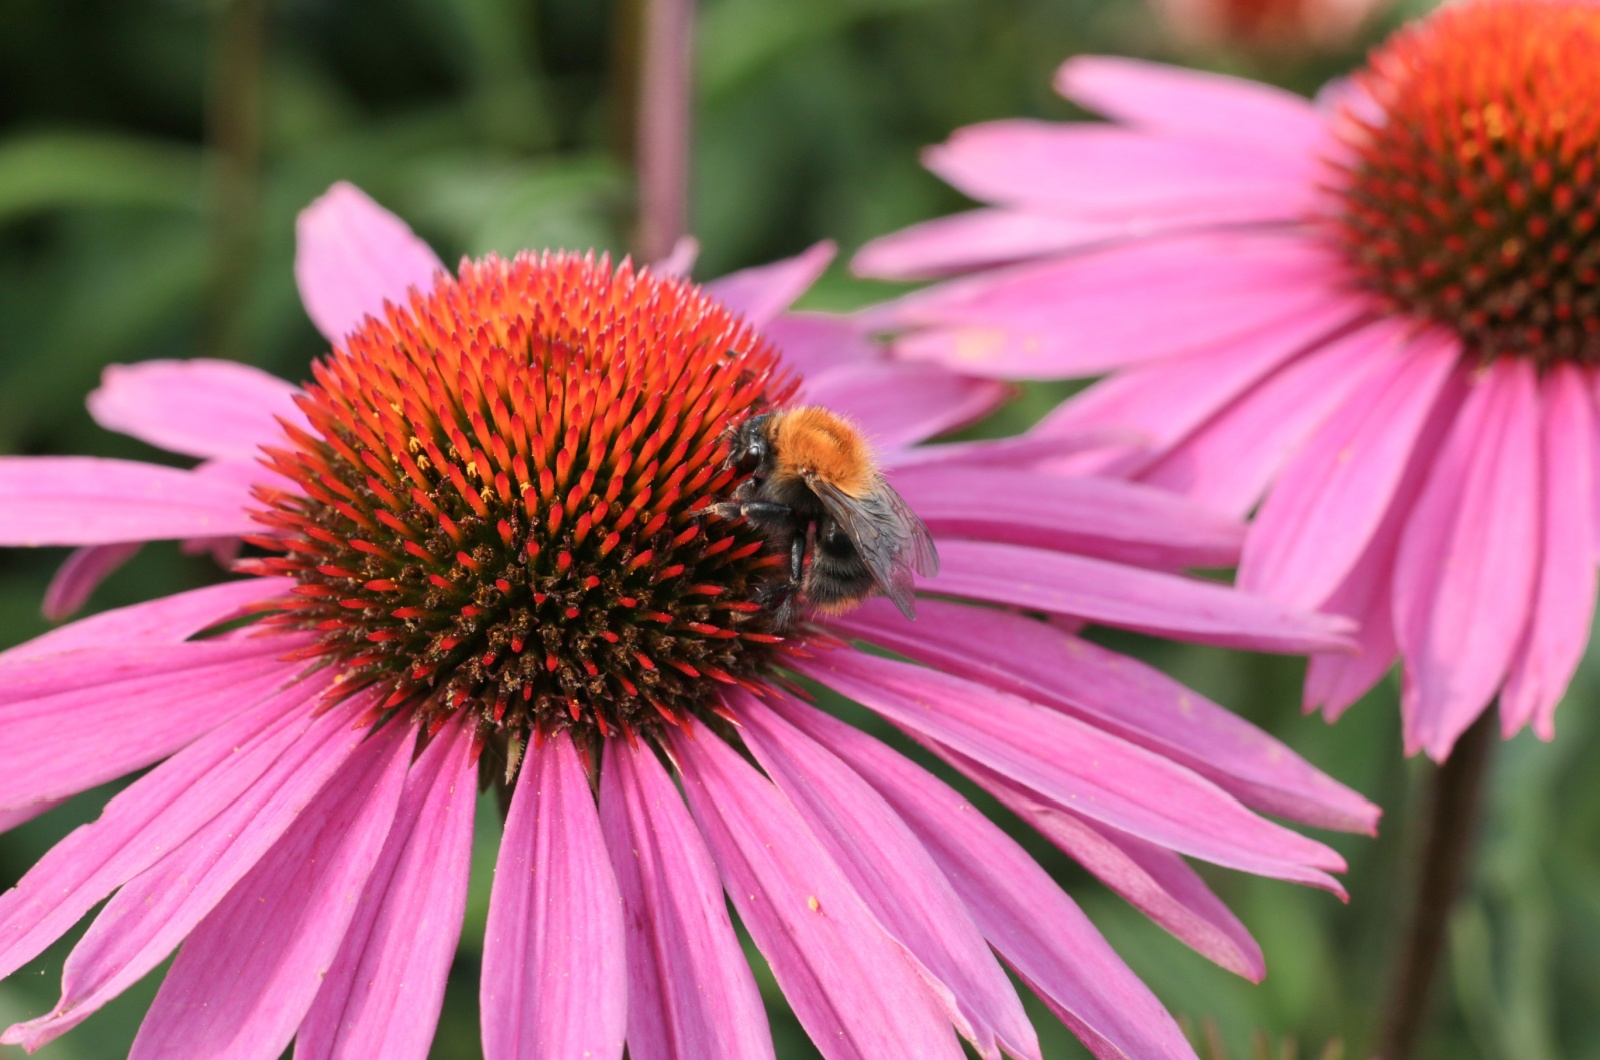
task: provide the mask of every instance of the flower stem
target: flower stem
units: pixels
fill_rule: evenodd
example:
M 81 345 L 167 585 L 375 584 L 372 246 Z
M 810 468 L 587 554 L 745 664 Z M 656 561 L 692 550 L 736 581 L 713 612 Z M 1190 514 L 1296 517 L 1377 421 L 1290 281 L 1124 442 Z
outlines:
M 236 355 L 236 324 L 248 290 L 256 249 L 258 181 L 261 149 L 260 118 L 265 12 L 265 0 L 227 0 L 218 11 L 213 38 L 206 120 L 212 153 L 210 190 L 211 272 L 204 339 L 208 356 L 225 357 Z
M 634 143 L 638 193 L 638 211 L 634 247 L 638 259 L 649 263 L 667 257 L 675 242 L 687 232 L 694 0 L 640 0 L 639 64 Z
M 1429 1013 L 1429 1002 L 1447 939 L 1449 917 L 1471 870 L 1476 842 L 1478 816 L 1497 726 L 1497 712 L 1491 706 L 1461 737 L 1449 758 L 1430 777 L 1428 815 L 1418 862 L 1408 928 L 1401 938 L 1392 964 L 1394 977 L 1385 998 L 1386 1008 L 1375 1060 L 1411 1060 Z

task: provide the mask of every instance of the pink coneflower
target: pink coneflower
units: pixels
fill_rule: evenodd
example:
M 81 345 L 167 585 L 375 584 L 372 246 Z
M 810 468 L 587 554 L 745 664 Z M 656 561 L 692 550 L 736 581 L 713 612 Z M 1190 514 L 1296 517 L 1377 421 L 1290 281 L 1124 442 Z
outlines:
M 1339 639 L 1331 624 L 1172 570 L 1231 561 L 1240 530 L 1143 485 L 1044 476 L 990 462 L 1018 446 L 906 447 L 993 404 L 998 385 L 884 360 L 828 317 L 777 317 L 825 261 L 815 255 L 729 278 L 706 292 L 683 280 L 563 254 L 467 262 L 451 277 L 402 223 L 344 185 L 304 214 L 297 272 L 308 310 L 335 347 L 302 390 L 232 364 L 154 363 L 112 370 L 90 404 L 104 423 L 205 462 L 193 470 L 79 457 L 0 460 L 0 542 L 98 548 L 145 540 L 244 538 L 248 578 L 84 619 L 0 656 L 0 809 L 9 825 L 89 787 L 158 762 L 0 897 L 0 972 L 11 974 L 109 898 L 67 960 L 58 1007 L 3 1034 L 31 1048 L 64 1033 L 182 946 L 139 1032 L 132 1055 L 260 1057 L 420 1057 L 427 1054 L 463 916 L 478 779 L 509 778 L 511 797 L 488 913 L 480 1008 L 487 1057 L 751 1057 L 773 1054 L 762 1003 L 724 904 L 729 899 L 806 1029 L 827 1057 L 961 1057 L 960 1035 L 986 1056 L 1038 1057 L 1040 1048 L 996 952 L 1101 1056 L 1191 1056 L 1174 1023 L 1042 868 L 943 781 L 876 738 L 810 705 L 797 678 L 852 697 L 1001 799 L 1184 941 L 1242 975 L 1260 977 L 1261 952 L 1182 856 L 1339 891 L 1337 854 L 1251 811 L 1347 830 L 1372 830 L 1377 811 L 1260 732 L 1163 676 L 1023 612 L 1047 612 L 1207 642 L 1275 650 L 1322 649 Z M 762 598 L 785 563 L 749 526 L 698 514 L 735 484 L 725 428 L 798 396 L 852 410 L 880 440 L 895 483 L 938 536 L 945 569 L 912 625 L 883 601 L 779 633 Z M 868 641 L 913 661 L 854 649 Z
M 857 264 L 871 274 L 924 275 L 1037 259 L 946 284 L 882 312 L 878 322 L 914 331 L 899 346 L 906 357 L 1009 378 L 1115 372 L 1040 425 L 1045 436 L 1113 423 L 1142 432 L 1148 445 L 1098 467 L 1182 492 L 1222 512 L 1245 513 L 1262 500 L 1239 565 L 1241 586 L 1294 606 L 1321 609 L 1359 619 L 1361 655 L 1319 655 L 1309 669 L 1305 704 L 1336 716 L 1403 657 L 1405 746 L 1441 759 L 1498 692 L 1504 733 L 1528 724 L 1549 739 L 1553 714 L 1587 642 L 1595 595 L 1594 406 L 1600 351 L 1600 184 L 1600 5 L 1574 0 L 1475 0 L 1448 6 L 1398 34 L 1320 107 L 1266 86 L 1123 60 L 1074 59 L 1058 75 L 1062 92 L 1125 123 L 1058 125 L 1010 120 L 964 130 L 929 155 L 930 166 L 968 193 L 998 205 L 897 235 L 865 250 Z

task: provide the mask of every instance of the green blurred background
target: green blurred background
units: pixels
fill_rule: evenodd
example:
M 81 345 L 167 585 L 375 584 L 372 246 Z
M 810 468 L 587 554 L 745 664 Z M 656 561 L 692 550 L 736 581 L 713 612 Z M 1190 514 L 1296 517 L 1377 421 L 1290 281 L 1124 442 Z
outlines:
M 323 346 L 298 305 L 290 270 L 294 213 L 335 179 L 352 179 L 408 220 L 446 256 L 549 246 L 625 250 L 630 213 L 628 5 L 581 0 L 0 0 L 0 452 L 166 457 L 93 426 L 82 401 L 108 362 L 226 355 L 298 380 Z M 849 251 L 878 234 L 963 206 L 960 198 L 918 167 L 918 149 L 965 123 L 1010 115 L 1081 117 L 1048 89 L 1057 63 L 1085 50 L 1140 55 L 1247 73 L 1311 93 L 1411 9 L 1389 10 L 1340 52 L 1180 46 L 1140 0 L 707 0 L 699 17 L 692 215 L 704 277 L 795 252 L 827 236 Z M 1386 808 L 1382 838 L 1325 837 L 1351 860 L 1349 906 L 1319 892 L 1217 871 L 1206 874 L 1263 943 L 1270 975 L 1255 987 L 1198 959 L 1025 830 L 1016 829 L 1175 1014 L 1199 1028 L 1211 1020 L 1232 1057 L 1246 1057 L 1258 1031 L 1314 1057 L 1334 1037 L 1362 1056 L 1402 908 L 1426 764 L 1400 758 L 1393 683 L 1382 686 L 1335 728 L 1298 714 L 1298 662 L 1109 637 L 1253 719 Z M 1591 659 L 1562 710 L 1554 746 L 1524 736 L 1497 749 L 1481 854 L 1469 897 L 1453 920 L 1449 960 L 1427 1057 L 1600 1058 L 1600 790 L 1600 728 L 1592 708 L 1600 676 Z M 482 808 L 472 904 L 433 1055 L 477 1057 L 476 979 L 498 819 Z M 215 579 L 215 568 L 170 546 L 150 548 L 96 593 L 94 609 L 123 604 Z M 37 606 L 59 553 L 0 552 L 0 648 L 44 630 Z M 40 1056 L 95 1058 L 123 1055 L 159 978 L 154 975 Z M 0 837 L 0 884 L 9 886 L 54 840 L 98 812 L 107 788 Z M 0 1025 L 45 1011 L 55 1000 L 65 944 L 0 986 Z M 807 304 L 846 308 L 885 293 L 834 267 Z M 783 1058 L 815 1056 L 769 978 L 762 978 Z M 1062 393 L 1036 387 L 981 431 L 1015 431 Z M 1049 1058 L 1088 1055 L 1039 1005 L 1032 1005 Z

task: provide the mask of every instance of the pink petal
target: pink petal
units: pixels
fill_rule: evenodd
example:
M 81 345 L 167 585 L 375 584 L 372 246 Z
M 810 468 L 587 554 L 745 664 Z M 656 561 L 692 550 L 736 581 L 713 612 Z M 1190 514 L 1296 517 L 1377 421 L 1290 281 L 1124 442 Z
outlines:
M 164 848 L 158 861 L 124 885 L 105 906 L 68 957 L 63 972 L 61 1000 L 50 1014 L 7 1028 L 0 1041 L 35 1049 L 71 1029 L 158 965 L 265 855 L 361 743 L 363 734 L 352 722 L 372 705 L 370 697 L 359 694 L 320 717 L 258 780 L 175 848 Z
M 1344 648 L 1347 622 L 1329 617 L 1294 611 L 1214 582 L 1138 568 L 1077 555 L 991 542 L 943 539 L 938 543 L 942 567 L 937 578 L 919 580 L 919 586 L 931 591 L 1048 612 L 1199 643 L 1288 653 Z
M 913 626 L 879 599 L 854 612 L 827 620 L 830 627 L 942 669 L 1062 711 L 1169 758 L 1210 779 L 1253 808 L 1317 826 L 1372 834 L 1380 813 L 1371 803 L 1310 765 L 1278 740 L 1152 667 L 1070 635 L 1051 624 L 1004 612 L 983 611 L 940 601 L 922 601 Z
M 938 218 L 869 242 L 852 259 L 852 270 L 862 276 L 899 280 L 930 279 L 961 270 L 1007 264 L 1078 248 L 1148 234 L 1150 226 L 1140 223 L 1062 217 L 990 207 Z
M 1502 730 L 1508 737 L 1530 721 L 1541 739 L 1553 739 L 1553 715 L 1573 676 L 1589 641 L 1597 584 L 1593 539 L 1593 503 L 1587 495 L 1593 486 L 1592 453 L 1586 442 L 1594 428 L 1584 371 L 1566 364 L 1550 369 L 1542 380 L 1543 548 L 1525 640 L 1514 660 L 1501 695 Z
M 351 184 L 338 182 L 301 212 L 296 222 L 295 276 L 301 299 L 312 322 L 330 343 L 337 344 L 360 327 L 367 315 L 382 318 L 384 302 L 404 305 L 411 287 L 426 292 L 433 289 L 438 274 L 446 269 L 435 254 L 405 223 Z
M 1137 241 L 1096 251 L 952 281 L 903 298 L 892 312 L 898 327 L 915 329 L 895 341 L 896 355 L 943 364 L 951 370 L 1014 379 L 1075 377 L 1240 342 L 1267 327 L 1304 316 L 1326 303 L 1328 263 L 1322 250 L 1305 239 L 1253 233 L 1248 236 L 1211 234 Z
M 18 659 L 62 652 L 119 645 L 168 643 L 180 641 L 205 629 L 241 615 L 245 606 L 287 592 L 295 583 L 289 578 L 245 578 L 96 614 L 50 632 L 0 653 L 0 665 Z
M 74 550 L 53 577 L 46 591 L 41 610 L 49 621 L 61 621 L 82 608 L 99 584 L 139 552 L 142 546 L 139 541 L 81 548 Z
M 7 735 L 0 753 L 0 809 L 11 809 L 71 795 L 161 760 L 260 701 L 296 676 L 297 667 L 279 661 L 286 648 L 282 638 L 251 639 L 90 650 L 0 661 L 0 727 Z
M 1388 510 L 1428 416 L 1460 357 L 1459 343 L 1437 333 L 1413 342 L 1397 323 L 1393 340 L 1402 345 L 1399 355 L 1370 374 L 1308 440 L 1279 477 L 1254 520 L 1239 571 L 1238 586 L 1299 608 L 1315 608 L 1325 602 L 1360 556 Z
M 423 1060 L 429 1054 L 461 928 L 467 897 L 478 776 L 472 726 L 457 720 L 435 735 L 409 772 L 389 834 L 335 958 L 301 1026 L 296 1043 L 295 1060 L 372 1057 L 387 1060 Z
M 705 289 L 732 311 L 742 316 L 753 328 L 762 329 L 792 305 L 824 272 L 836 253 L 836 245 L 829 240 L 814 245 L 795 257 L 733 273 L 705 285 Z
M 328 685 L 328 678 L 316 677 L 286 690 L 272 700 L 213 731 L 113 797 L 98 820 L 71 833 L 41 858 L 13 889 L 0 896 L 0 979 L 34 958 L 116 888 L 153 865 L 203 827 L 254 785 L 308 727 L 310 705 Z
M 653 274 L 686 278 L 690 275 L 701 249 L 698 240 L 685 234 L 677 239 L 667 257 L 651 265 L 650 268 Z
M 945 143 L 924 151 L 925 166 L 970 197 L 986 203 L 1030 207 L 1070 217 L 1101 219 L 1188 220 L 1185 214 L 1200 214 L 1208 221 L 1295 221 L 1315 202 L 1319 160 L 1313 155 L 1293 156 L 1176 137 L 1166 137 L 1095 123 L 1060 124 L 1026 119 L 1005 119 L 960 128 Z
M 489 910 L 482 974 L 482 1030 L 485 1060 L 585 1057 L 621 1057 L 627 1025 L 627 967 L 622 905 L 585 769 L 567 735 L 563 732 L 528 751 L 519 776 L 497 863 Z
M 276 1060 L 289 1044 L 333 960 L 394 819 L 416 735 L 413 726 L 398 720 L 385 726 L 356 751 L 276 843 L 189 935 L 147 1014 L 131 1049 L 130 1060 L 188 1055 Z
M 1395 629 L 1406 667 L 1402 698 L 1407 754 L 1423 748 L 1438 761 L 1447 756 L 1457 737 L 1484 709 L 1505 675 L 1530 613 L 1540 544 L 1540 508 L 1529 496 L 1540 487 L 1540 448 L 1537 391 L 1533 365 L 1520 359 L 1502 359 L 1487 367 L 1468 394 L 1448 438 L 1435 457 L 1429 477 L 1401 538 L 1394 585 Z
M 794 668 L 877 712 L 913 734 L 939 744 L 1025 788 L 1045 802 L 1067 806 L 1089 818 L 1172 850 L 1244 871 L 1314 885 L 1342 894 L 1341 887 L 1326 872 L 1343 870 L 1344 862 L 1333 850 L 1253 814 L 1208 781 L 1167 759 L 1058 712 L 1044 709 L 1019 697 L 950 675 L 854 651 L 832 651 L 810 660 L 795 660 Z
M 0 457 L 0 546 L 93 545 L 164 539 L 238 535 L 262 530 L 244 509 L 251 502 L 248 492 L 230 484 L 209 480 L 188 471 L 129 461 L 84 457 Z
M 252 366 L 221 360 L 197 359 L 185 361 L 156 361 L 106 367 L 100 387 L 89 395 L 88 407 L 98 425 L 125 434 L 169 451 L 202 458 L 227 458 L 253 462 L 261 444 L 280 440 L 284 432 L 274 417 L 280 416 L 298 423 L 304 419 L 292 400 L 297 388 Z
M 1392 359 L 1391 334 L 1386 327 L 1368 327 L 1326 344 L 1279 370 L 1157 461 L 1139 471 L 1139 479 L 1184 494 L 1216 510 L 1241 516 L 1252 508 L 1288 458 L 1335 408 L 1343 404 L 1368 373 L 1378 370 Z
M 773 319 L 762 330 L 763 336 L 781 351 L 783 364 L 806 377 L 831 369 L 879 362 L 885 359 L 885 350 L 868 336 L 866 330 L 853 318 L 832 314 L 809 312 L 787 312 Z
M 1260 82 L 1119 57 L 1081 55 L 1066 62 L 1058 71 L 1055 84 L 1060 94 L 1098 113 L 1153 132 L 1224 144 L 1271 154 L 1293 162 L 1317 155 L 1328 138 L 1328 123 L 1309 100 Z
M 994 381 L 953 374 L 935 366 L 882 361 L 828 369 L 806 378 L 798 401 L 824 406 L 854 421 L 879 450 L 907 446 L 966 425 L 987 415 L 1011 396 L 1012 388 Z
M 963 1055 L 955 1035 L 902 950 L 884 932 L 842 872 L 779 792 L 708 729 L 695 723 L 693 739 L 672 733 L 672 749 L 680 767 L 685 795 L 721 873 L 728 896 L 772 970 L 790 1005 L 822 1055 L 830 1060 L 869 1060 L 891 1056 L 957 1060 Z
M 938 537 L 967 537 L 1091 555 L 1124 563 L 1179 569 L 1186 567 L 1226 567 L 1235 563 L 1244 537 L 1243 525 L 1200 508 L 1175 495 L 1133 483 L 1084 477 L 1057 477 L 1001 468 L 967 469 L 936 466 L 904 469 L 891 476 L 894 486 Z
M 1040 1057 L 1038 1040 L 1011 985 L 954 890 L 918 840 L 883 799 L 844 763 L 755 698 L 740 690 L 728 700 L 744 726 L 741 734 L 748 749 L 842 870 L 882 927 L 904 948 L 962 1036 L 972 1042 L 980 1056 L 999 1060 L 1001 1047 L 1012 1057 Z
M 926 467 L 953 468 L 972 468 L 1039 467 L 1109 447 L 1126 447 L 1140 444 L 1141 439 L 1136 433 L 1110 426 L 1096 426 L 1049 435 L 1029 435 L 925 445 L 880 454 L 880 463 L 884 468 L 903 469 Z
M 756 1060 L 775 1056 L 766 1016 L 751 970 L 733 928 L 715 866 L 671 779 L 650 749 L 612 741 L 601 774 L 601 820 L 626 915 L 628 987 L 628 1053 L 633 1060 Z
M 31 804 L 21 808 L 6 810 L 0 810 L 0 833 L 7 832 L 40 816 L 59 805 L 66 800 L 62 799 Z
M 996 949 L 1100 1058 L 1194 1057 L 1177 1026 L 1148 988 L 1129 969 L 1067 895 L 1018 844 L 956 792 L 911 761 L 861 731 L 818 710 L 784 699 L 773 705 L 791 723 L 840 756 L 875 787 L 920 839 L 965 903 L 968 912 Z

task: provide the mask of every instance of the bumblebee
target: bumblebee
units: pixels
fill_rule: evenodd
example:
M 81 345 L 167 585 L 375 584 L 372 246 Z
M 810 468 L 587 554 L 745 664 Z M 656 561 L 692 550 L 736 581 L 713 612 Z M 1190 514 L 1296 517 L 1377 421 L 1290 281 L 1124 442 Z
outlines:
M 938 555 L 926 526 L 877 469 L 869 443 L 847 419 L 820 407 L 801 407 L 752 416 L 734 429 L 726 464 L 748 475 L 727 500 L 710 506 L 710 513 L 725 518 L 743 518 L 788 556 L 788 579 L 774 590 L 770 603 L 780 630 L 789 624 L 802 603 L 826 615 L 848 611 L 878 591 L 884 593 L 909 620 L 915 617 L 912 571 L 930 577 L 938 573 Z

